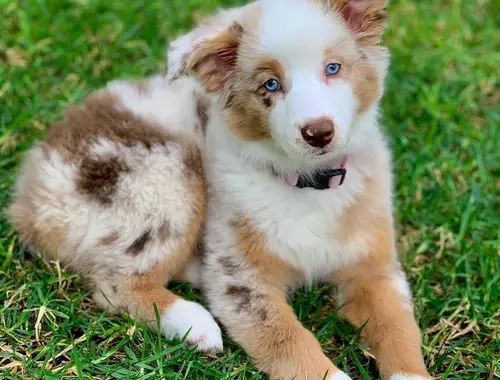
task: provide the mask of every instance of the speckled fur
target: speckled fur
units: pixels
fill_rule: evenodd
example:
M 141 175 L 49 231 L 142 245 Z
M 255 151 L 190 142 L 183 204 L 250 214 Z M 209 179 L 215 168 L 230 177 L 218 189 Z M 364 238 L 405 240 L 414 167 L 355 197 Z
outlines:
M 188 263 L 200 236 L 205 217 L 206 203 L 205 178 L 202 161 L 204 130 L 207 119 L 206 109 L 210 101 L 196 80 L 186 78 L 170 83 L 163 77 L 158 76 L 139 81 L 115 81 L 89 96 L 82 105 L 70 107 L 63 119 L 50 128 L 47 137 L 28 152 L 14 195 L 14 201 L 9 210 L 11 221 L 24 243 L 47 258 L 58 260 L 84 277 L 97 304 L 113 313 L 128 311 L 132 315 L 156 327 L 154 305 L 159 309 L 164 334 L 168 337 L 182 336 L 192 327 L 188 342 L 198 345 L 198 349 L 218 351 L 222 348 L 220 330 L 208 312 L 199 305 L 182 300 L 164 287 L 175 276 L 185 278 L 188 273 L 194 283 L 199 283 L 199 263 Z

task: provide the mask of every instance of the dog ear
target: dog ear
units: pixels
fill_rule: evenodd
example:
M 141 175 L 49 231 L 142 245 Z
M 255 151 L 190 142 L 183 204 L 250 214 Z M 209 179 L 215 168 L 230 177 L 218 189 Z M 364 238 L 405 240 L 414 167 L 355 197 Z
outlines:
M 388 0 L 323 0 L 338 11 L 354 34 L 359 43 L 366 45 L 375 45 L 379 43 L 386 24 L 386 17 L 385 7 Z
M 206 91 L 213 92 L 223 89 L 227 83 L 236 65 L 238 50 L 243 29 L 241 25 L 235 22 L 226 30 L 213 39 L 203 42 L 195 49 L 189 58 L 186 65 L 186 71 L 194 73 L 199 79 L 204 86 Z
M 202 20 L 195 29 L 171 42 L 167 54 L 167 65 L 168 71 L 167 78 L 172 81 L 188 72 L 188 64 L 194 51 L 203 43 L 216 38 L 231 27 L 235 22 L 239 23 L 251 12 L 259 7 L 258 1 L 244 6 L 227 9 L 222 9 Z
M 194 37 L 195 31 L 193 31 L 178 38 L 170 43 L 166 54 L 167 70 L 167 79 L 172 81 L 180 77 L 185 74 L 188 59 L 197 44 Z

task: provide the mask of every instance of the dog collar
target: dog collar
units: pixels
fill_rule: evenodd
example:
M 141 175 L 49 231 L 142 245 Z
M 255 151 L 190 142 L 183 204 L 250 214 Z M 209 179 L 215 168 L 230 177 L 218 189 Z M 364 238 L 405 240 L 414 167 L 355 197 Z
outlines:
M 344 156 L 339 167 L 326 170 L 319 171 L 312 176 L 305 176 L 294 173 L 285 173 L 284 178 L 286 183 L 297 188 L 313 188 L 317 190 L 323 190 L 336 188 L 342 185 L 345 179 L 346 173 L 347 156 Z

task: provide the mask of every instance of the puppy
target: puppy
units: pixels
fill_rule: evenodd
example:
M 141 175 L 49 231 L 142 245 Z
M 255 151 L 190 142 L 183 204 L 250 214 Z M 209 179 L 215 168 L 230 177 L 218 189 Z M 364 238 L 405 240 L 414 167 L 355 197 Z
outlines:
M 218 351 L 222 349 L 221 331 L 211 315 L 199 304 L 183 300 L 165 288 L 166 283 L 176 276 L 199 283 L 196 260 L 185 267 L 198 244 L 206 209 L 205 178 L 201 158 L 209 101 L 197 81 L 185 77 L 171 83 L 158 76 L 135 82 L 115 81 L 88 97 L 84 103 L 70 108 L 63 119 L 50 128 L 47 137 L 29 151 L 19 178 L 10 212 L 11 221 L 23 242 L 49 259 L 56 259 L 82 275 L 89 285 L 97 304 L 113 313 L 126 312 L 156 328 L 155 305 L 159 313 L 162 332 L 168 338 L 187 336 L 187 342 L 204 351 Z
M 392 380 L 418 380 L 430 378 L 422 358 L 420 332 L 413 315 L 411 294 L 395 250 L 392 205 L 391 156 L 376 119 L 389 61 L 388 50 L 379 44 L 385 24 L 384 0 L 262 0 L 245 7 L 221 12 L 172 44 L 169 57 L 170 76 L 174 78 L 186 72 L 194 72 L 209 92 L 217 94 L 219 102 L 208 124 L 205 157 L 209 194 L 204 265 L 204 288 L 211 310 L 227 329 L 229 335 L 247 351 L 258 367 L 275 379 L 347 379 L 351 378 L 332 364 L 313 335 L 300 324 L 287 302 L 287 294 L 299 285 L 325 281 L 336 285 L 340 313 L 362 330 L 361 336 L 376 358 L 382 376 Z

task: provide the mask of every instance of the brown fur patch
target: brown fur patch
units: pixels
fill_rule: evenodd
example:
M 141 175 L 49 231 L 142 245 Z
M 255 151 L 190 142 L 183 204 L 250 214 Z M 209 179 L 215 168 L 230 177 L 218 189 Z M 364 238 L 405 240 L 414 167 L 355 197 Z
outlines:
M 200 233 L 200 235 L 197 240 L 195 246 L 193 250 L 193 256 L 195 256 L 202 259 L 204 257 L 205 251 L 205 242 L 203 237 L 203 233 Z
M 277 80 L 282 86 L 285 85 L 285 72 L 283 67 L 279 61 L 270 57 L 269 59 L 264 59 L 258 60 L 258 63 L 256 63 L 254 71 L 254 77 L 258 79 L 259 84 L 261 85 L 267 80 L 273 78 Z
M 190 169 L 191 173 L 195 175 L 198 178 L 204 180 L 204 171 L 202 158 L 202 154 L 197 146 L 193 145 L 183 147 L 183 155 L 184 163 L 188 169 Z
M 241 139 L 250 141 L 261 140 L 270 138 L 268 121 L 270 109 L 274 103 L 273 97 L 278 96 L 284 96 L 286 87 L 286 81 L 284 68 L 276 59 L 265 57 L 258 58 L 252 57 L 240 56 L 239 61 L 234 74 L 231 79 L 231 99 L 226 108 L 228 124 L 229 128 Z M 271 94 L 264 89 L 263 84 L 270 79 L 275 79 L 279 81 L 284 90 L 276 94 Z
M 238 312 L 250 309 L 252 305 L 252 299 L 253 299 L 259 296 L 256 294 L 247 286 L 231 285 L 226 289 L 226 294 L 233 298 L 234 302 L 238 305 Z
M 194 142 L 182 135 L 174 135 L 163 127 L 137 117 L 127 110 L 120 107 L 120 101 L 108 92 L 99 92 L 89 96 L 83 105 L 75 106 L 67 111 L 63 120 L 59 121 L 50 128 L 44 143 L 58 151 L 66 161 L 72 161 L 79 162 L 89 155 L 89 146 L 100 137 L 128 147 L 143 146 L 149 149 L 155 145 L 164 145 L 169 142 L 182 144 L 188 150 L 198 150 Z
M 153 239 L 152 232 L 151 230 L 147 230 L 136 239 L 130 246 L 126 251 L 127 253 L 131 255 L 136 256 L 143 252 L 147 244 Z
M 229 108 L 233 105 L 234 95 L 231 91 L 228 95 L 227 93 L 225 108 Z
M 219 264 L 220 264 L 222 268 L 224 273 L 229 276 L 234 275 L 241 269 L 241 263 L 240 263 L 232 257 L 228 256 L 222 256 L 217 258 L 217 260 Z
M 365 112 L 370 106 L 381 98 L 382 94 L 382 84 L 378 74 L 374 67 L 369 64 L 365 61 L 360 61 L 353 67 L 353 74 L 352 83 L 355 95 L 358 99 L 360 104 L 358 112 L 361 113 Z
M 119 160 L 118 157 L 97 158 L 85 157 L 80 166 L 76 183 L 77 190 L 88 195 L 93 199 L 103 204 L 107 204 L 111 203 L 114 192 L 119 180 L 121 173 L 126 173 L 130 171 L 127 165 Z
M 208 105 L 206 100 L 205 100 L 200 96 L 198 96 L 197 99 L 196 106 L 196 110 L 198 118 L 200 122 L 200 125 L 203 131 L 205 132 L 209 119 L 208 112 Z
M 252 110 L 256 111 L 255 103 L 250 107 L 245 107 L 245 105 L 238 102 L 243 99 L 244 95 L 241 94 L 237 97 L 235 96 L 233 105 L 227 109 L 227 115 L 228 127 L 240 138 L 244 140 L 251 141 L 263 140 L 270 138 L 267 119 L 266 115 L 259 111 L 253 112 Z M 266 107 L 260 100 L 258 105 L 264 109 Z
M 264 323 L 268 320 L 269 316 L 267 310 L 263 307 L 261 307 L 257 312 L 257 316 L 259 317 L 261 322 Z
M 264 96 L 262 99 L 263 104 L 267 107 L 271 107 L 273 103 L 273 102 L 270 97 Z
M 170 223 L 167 221 L 166 221 L 159 227 L 158 231 L 159 237 L 162 242 L 164 242 L 171 237 L 171 232 Z
M 156 269 L 146 274 L 134 277 L 124 283 L 122 296 L 124 296 L 128 311 L 132 315 L 136 315 L 143 321 L 147 321 L 152 328 L 156 329 L 156 318 L 154 305 L 155 305 L 161 317 L 165 310 L 176 302 L 179 298 L 163 285 L 165 270 L 164 266 L 160 265 L 163 270 Z
M 356 196 L 354 201 L 343 213 L 339 221 L 338 226 L 333 236 L 334 240 L 339 244 L 346 245 L 353 241 L 362 241 L 367 239 L 371 242 L 370 253 L 373 258 L 378 264 L 387 263 L 392 259 L 392 255 L 394 251 L 394 230 L 392 216 L 390 210 L 375 212 L 367 212 L 367 210 L 372 210 L 378 199 L 384 197 L 384 190 L 379 182 L 373 179 L 366 179 L 364 190 Z
M 189 58 L 187 65 L 187 70 L 195 72 L 205 87 L 208 92 L 214 92 L 223 89 L 226 85 L 233 72 L 237 58 L 237 53 L 243 29 L 241 25 L 235 22 L 233 25 L 213 39 L 202 43 L 200 45 Z
M 118 232 L 114 232 L 107 235 L 106 235 L 100 239 L 99 240 L 98 245 L 106 246 L 114 243 L 118 240 L 120 236 Z
M 368 60 L 363 58 L 364 51 L 358 49 L 356 45 L 347 41 L 343 41 L 325 50 L 325 60 L 329 63 L 339 63 L 342 65 L 339 73 L 330 79 L 334 81 L 338 79 L 342 79 L 351 84 L 355 95 L 360 102 L 358 112 L 363 113 L 374 103 L 380 99 L 382 95 L 382 81 L 374 66 Z
M 84 193 L 91 195 L 105 205 L 110 202 L 120 173 L 129 171 L 125 164 L 112 157 L 104 159 L 89 157 L 89 147 L 100 137 L 128 147 L 141 146 L 149 149 L 155 145 L 164 145 L 169 142 L 181 144 L 186 166 L 197 176 L 203 176 L 203 166 L 199 149 L 193 141 L 182 135 L 173 135 L 164 128 L 136 117 L 129 111 L 117 107 L 120 101 L 105 91 L 89 96 L 84 105 L 76 106 L 69 109 L 63 120 L 57 123 L 50 129 L 44 144 L 50 148 L 55 148 L 61 155 L 64 160 L 79 163 L 81 167 L 77 185 Z
M 232 80 L 232 90 L 226 108 L 228 127 L 240 138 L 244 140 L 251 141 L 261 140 L 270 138 L 268 120 L 270 108 L 273 104 L 272 97 L 263 87 L 263 83 L 268 79 L 276 76 L 272 73 L 267 74 L 264 72 L 253 69 L 249 71 L 243 71 L 238 68 Z
M 162 127 L 135 117 L 131 112 L 117 107 L 120 103 L 116 98 L 108 93 L 104 92 L 90 95 L 84 104 L 70 108 L 65 114 L 65 118 L 52 126 L 49 130 L 45 143 L 59 151 L 65 159 L 78 160 L 87 156 L 89 146 L 101 137 L 122 145 L 129 147 L 140 145 L 150 148 L 156 144 L 163 145 L 169 141 L 176 141 L 180 139 L 172 135 Z
M 363 45 L 375 45 L 379 42 L 386 25 L 387 14 L 384 10 L 387 0 L 312 0 L 319 3 L 328 9 L 338 12 L 344 19 L 358 42 Z

